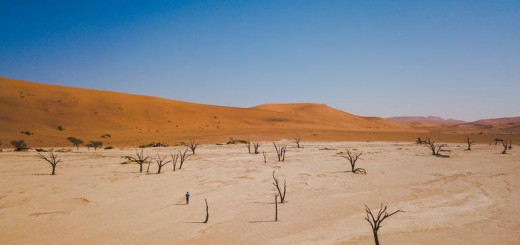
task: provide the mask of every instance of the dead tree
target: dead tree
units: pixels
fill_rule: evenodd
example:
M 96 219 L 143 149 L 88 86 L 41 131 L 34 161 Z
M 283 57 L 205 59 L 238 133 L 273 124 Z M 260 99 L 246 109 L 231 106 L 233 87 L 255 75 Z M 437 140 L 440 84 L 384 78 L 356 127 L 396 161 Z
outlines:
M 497 143 L 499 142 L 503 143 L 504 141 L 504 140 L 499 138 L 495 138 L 495 145 L 499 144 Z
M 439 157 L 443 157 L 446 158 L 450 157 L 448 155 L 444 155 L 440 153 L 443 150 L 441 149 L 447 145 L 445 144 L 435 144 L 435 141 L 433 141 L 429 139 L 427 139 L 428 148 L 432 151 L 432 155 Z
M 511 150 L 512 150 L 512 140 L 509 141 L 509 145 L 508 149 Z
M 375 245 L 379 245 L 378 231 L 381 227 L 381 223 L 387 218 L 399 212 L 403 212 L 405 211 L 398 210 L 394 212 L 390 213 L 386 213 L 387 207 L 387 206 L 382 207 L 384 206 L 383 205 L 382 203 L 380 209 L 375 217 L 373 213 L 372 213 L 369 207 L 365 205 L 365 207 L 366 215 L 365 220 L 370 223 L 372 230 L 375 242 Z
M 248 149 L 248 153 L 251 154 L 251 142 L 247 141 L 249 142 L 245 143 L 245 144 Z
M 471 147 L 474 145 L 475 145 L 473 141 L 472 142 L 469 136 L 466 137 L 467 149 L 465 150 L 471 151 Z
M 427 141 L 422 140 L 421 137 L 418 137 L 416 141 L 417 144 L 427 144 Z
M 278 221 L 278 204 L 277 206 L 278 202 L 278 194 L 275 194 L 275 222 Z
M 275 175 L 275 171 L 273 171 L 273 175 L 272 176 L 274 181 L 273 184 L 277 189 L 278 193 L 280 197 L 280 203 L 284 203 L 286 194 L 286 181 L 284 178 L 283 194 L 280 187 L 278 176 L 277 178 Z
M 286 147 L 287 146 L 283 146 L 277 145 L 274 141 L 273 144 L 275 148 L 278 158 L 279 163 L 281 160 L 283 163 L 285 159 Z
M 190 148 L 186 148 L 184 152 L 179 151 L 180 161 L 179 170 L 181 170 L 184 162 L 185 162 L 185 161 L 190 155 L 187 154 L 187 153 L 189 149 Z
M 149 161 L 149 156 L 144 157 L 143 149 L 141 149 L 141 151 L 136 150 L 136 157 L 128 156 L 124 157 L 129 160 L 137 163 L 138 165 L 139 163 L 140 168 L 139 172 L 142 173 L 143 169 L 143 164 Z
M 356 168 L 355 165 L 358 160 L 362 158 L 359 157 L 363 154 L 361 153 L 352 153 L 348 148 L 346 151 L 346 156 L 341 156 L 347 159 L 350 163 L 351 167 L 351 170 L 346 172 L 351 172 L 355 174 L 366 174 L 366 170 L 363 168 Z
M 173 171 L 176 171 L 176 167 L 179 157 L 180 154 L 170 154 L 172 159 L 173 169 Z
M 73 137 L 69 137 L 66 139 L 79 149 L 79 145 L 83 144 L 84 143 L 81 139 Z
M 190 139 L 190 142 L 188 144 L 189 149 L 191 149 L 193 155 L 195 155 L 195 152 L 197 148 L 200 145 L 198 144 L 192 139 Z
M 253 142 L 254 154 L 259 154 L 258 147 L 259 149 L 260 143 L 259 142 Z
M 267 162 L 266 153 L 265 151 L 263 152 L 262 152 L 264 160 L 264 164 L 268 163 Z
M 507 140 L 503 140 L 502 142 L 503 148 L 502 154 L 506 154 L 508 149 L 512 149 L 511 142 L 510 140 L 508 144 L 508 141 Z
M 205 197 L 206 209 L 206 217 L 204 222 L 202 223 L 207 223 L 209 219 L 209 209 L 208 205 L 207 200 Z
M 295 137 L 293 142 L 296 143 L 297 147 L 298 148 L 302 148 L 300 145 L 301 138 L 299 137 Z
M 40 153 L 38 153 L 38 157 L 46 161 L 52 166 L 52 170 L 51 175 L 55 175 L 55 170 L 58 163 L 62 162 L 62 160 L 60 159 L 58 159 L 58 155 L 55 155 L 52 150 L 50 151 L 49 152 L 49 158 L 48 158 Z
M 165 160 L 167 156 L 162 157 L 158 154 L 157 153 L 157 158 L 154 159 L 158 167 L 157 174 L 160 174 L 162 167 L 166 165 L 168 163 L 172 161 L 165 161 Z

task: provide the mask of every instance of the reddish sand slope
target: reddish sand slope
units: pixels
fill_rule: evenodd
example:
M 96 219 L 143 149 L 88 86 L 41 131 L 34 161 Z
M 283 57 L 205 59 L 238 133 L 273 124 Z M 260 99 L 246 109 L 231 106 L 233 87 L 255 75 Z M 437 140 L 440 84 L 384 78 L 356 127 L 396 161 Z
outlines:
M 355 116 L 323 105 L 314 104 L 265 105 L 252 108 L 238 108 L 206 105 L 170 100 L 154 97 L 58 86 L 0 78 L 0 139 L 5 147 L 13 139 L 24 139 L 32 146 L 50 146 L 69 145 L 65 138 L 72 136 L 87 140 L 101 140 L 108 144 L 133 146 L 159 140 L 171 144 L 191 138 L 195 138 L 202 142 L 218 142 L 233 137 L 256 140 L 267 140 L 293 137 L 299 135 L 315 140 L 360 140 L 359 136 L 354 132 L 379 132 L 389 139 L 395 138 L 395 132 L 419 132 L 408 126 L 379 118 L 368 118 Z M 372 133 L 367 139 L 378 139 Z M 105 134 L 110 134 L 111 138 L 100 138 Z M 28 130 L 32 135 L 20 133 Z M 414 137 L 407 135 L 407 140 Z M 65 130 L 58 130 L 60 126 Z

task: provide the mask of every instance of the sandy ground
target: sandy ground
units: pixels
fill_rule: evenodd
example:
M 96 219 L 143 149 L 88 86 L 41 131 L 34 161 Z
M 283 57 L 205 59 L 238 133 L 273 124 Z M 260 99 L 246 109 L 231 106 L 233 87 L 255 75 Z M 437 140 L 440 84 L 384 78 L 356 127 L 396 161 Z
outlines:
M 520 244 L 520 160 L 516 146 L 508 155 L 501 155 L 499 146 L 483 144 L 475 146 L 473 151 L 464 151 L 463 145 L 450 144 L 451 158 L 434 158 L 426 147 L 409 143 L 354 142 L 314 143 L 304 142 L 304 148 L 298 149 L 288 142 L 287 160 L 283 163 L 276 162 L 273 144 L 264 141 L 259 150 L 267 152 L 268 163 L 264 165 L 262 154 L 248 154 L 245 145 L 203 145 L 187 161 L 181 171 L 172 172 L 172 165 L 167 165 L 161 174 L 139 174 L 137 164 L 121 164 L 123 155 L 135 154 L 135 149 L 122 149 L 90 151 L 82 150 L 58 154 L 65 161 L 58 166 L 56 176 L 50 176 L 50 166 L 37 158 L 35 152 L 0 152 L 0 244 L 374 244 L 369 224 L 364 219 L 364 203 L 376 210 L 381 203 L 387 204 L 390 211 L 400 209 L 405 211 L 386 220 L 379 233 L 381 244 Z M 287 203 L 279 205 L 279 222 L 274 222 L 274 188 L 271 175 L 273 170 L 283 179 L 287 179 Z M 348 147 L 364 153 L 357 165 L 366 169 L 367 175 L 347 174 L 347 161 L 338 154 Z M 175 153 L 179 148 L 147 148 L 144 153 L 151 155 Z M 209 204 L 210 218 L 207 224 L 200 223 L 205 219 L 205 197 Z M 189 190 L 192 196 L 190 205 L 184 205 L 184 193 Z M 151 165 L 151 171 L 156 172 L 156 165 Z M 326 147 L 333 150 L 319 150 Z

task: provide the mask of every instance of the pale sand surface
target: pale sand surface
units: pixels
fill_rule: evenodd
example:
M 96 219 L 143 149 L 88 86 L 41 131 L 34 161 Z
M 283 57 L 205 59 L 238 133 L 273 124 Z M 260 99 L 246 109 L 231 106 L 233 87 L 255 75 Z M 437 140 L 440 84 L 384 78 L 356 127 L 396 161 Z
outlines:
M 464 151 L 463 144 L 450 144 L 451 158 L 434 158 L 426 147 L 410 143 L 352 142 L 304 142 L 304 148 L 298 150 L 289 141 L 286 163 L 277 163 L 272 142 L 263 142 L 259 149 L 268 153 L 268 163 L 264 165 L 262 155 L 248 154 L 245 145 L 202 145 L 195 156 L 189 158 L 181 171 L 173 172 L 170 164 L 165 166 L 162 174 L 139 174 L 137 164 L 122 165 L 122 155 L 135 154 L 135 149 L 87 151 L 83 149 L 58 155 L 65 161 L 58 166 L 56 176 L 50 176 L 50 166 L 37 158 L 35 152 L 0 151 L 0 244 L 374 244 L 369 224 L 364 219 L 364 203 L 377 210 L 380 203 L 388 204 L 390 212 L 397 209 L 405 210 L 384 221 L 380 234 L 381 244 L 520 244 L 520 162 L 517 145 L 508 155 L 499 154 L 500 146 L 482 144 L 476 145 L 473 151 Z M 287 179 L 287 203 L 279 205 L 279 222 L 274 222 L 274 189 L 271 174 L 274 169 L 282 180 Z M 346 174 L 347 162 L 337 154 L 347 147 L 364 153 L 357 166 L 367 169 L 367 175 Z M 144 149 L 147 155 L 165 154 L 177 151 L 180 147 Z M 209 224 L 201 224 L 205 216 L 204 197 L 208 199 L 210 214 Z M 191 205 L 183 205 L 186 190 L 192 194 Z M 337 150 L 318 150 L 325 147 Z M 154 173 L 156 166 L 150 167 Z

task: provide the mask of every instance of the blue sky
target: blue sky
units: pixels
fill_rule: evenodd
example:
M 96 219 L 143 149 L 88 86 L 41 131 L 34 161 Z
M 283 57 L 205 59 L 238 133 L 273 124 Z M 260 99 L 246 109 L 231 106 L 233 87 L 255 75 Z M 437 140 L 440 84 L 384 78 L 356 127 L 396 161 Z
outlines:
M 83 1 L 48 1 L 0 0 L 0 76 L 45 83 L 158 96 L 178 100 L 209 104 L 244 107 L 265 103 L 312 102 L 325 104 L 354 114 L 372 116 L 431 115 L 468 120 L 497 117 L 520 116 L 520 1 L 289 1 Z

